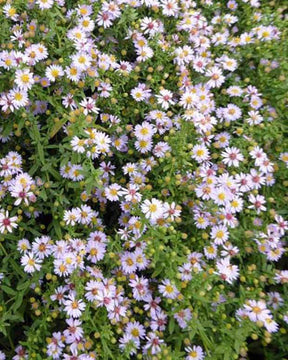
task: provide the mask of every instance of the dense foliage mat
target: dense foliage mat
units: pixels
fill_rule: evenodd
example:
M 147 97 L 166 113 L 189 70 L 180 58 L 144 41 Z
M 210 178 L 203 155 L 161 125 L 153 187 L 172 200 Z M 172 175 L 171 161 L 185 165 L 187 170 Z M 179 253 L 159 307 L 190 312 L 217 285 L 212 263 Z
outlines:
M 102 0 L 0 0 L 1 45 L 0 60 L 0 359 L 63 359 L 67 360 L 120 359 L 210 360 L 253 359 L 282 360 L 288 357 L 287 327 L 288 321 L 288 272 L 285 268 L 287 219 L 288 115 L 287 105 L 288 79 L 288 14 L 286 1 L 234 0 Z

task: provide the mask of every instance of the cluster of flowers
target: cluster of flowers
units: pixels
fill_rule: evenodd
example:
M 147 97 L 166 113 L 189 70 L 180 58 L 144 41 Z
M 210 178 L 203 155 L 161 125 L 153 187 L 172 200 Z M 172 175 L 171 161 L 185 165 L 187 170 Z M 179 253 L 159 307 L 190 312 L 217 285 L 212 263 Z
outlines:
M 22 158 L 20 154 L 14 151 L 10 151 L 6 156 L 0 159 L 0 175 L 1 179 L 0 190 L 0 198 L 3 199 L 7 197 L 12 199 L 11 203 L 16 207 L 24 205 L 26 209 L 24 213 L 27 217 L 31 217 L 31 211 L 29 211 L 29 204 L 33 204 L 37 201 L 36 188 L 36 182 L 38 186 L 42 185 L 41 179 L 33 180 L 32 178 L 28 173 L 23 171 L 22 166 Z M 4 209 L 0 209 L 0 233 L 4 234 L 8 232 L 11 233 L 18 225 L 18 216 L 9 216 L 9 211 Z M 33 216 L 39 215 L 36 211 Z
M 4 119 L 16 120 L 12 127 L 1 127 L 0 141 L 6 146 L 17 144 L 16 151 L 8 151 L 0 160 L 0 197 L 3 203 L 0 213 L 0 234 L 16 237 L 19 262 L 28 278 L 33 278 L 32 290 L 40 289 L 41 298 L 32 300 L 32 310 L 45 308 L 46 313 L 56 314 L 56 326 L 46 327 L 47 341 L 39 340 L 39 349 L 45 347 L 45 355 L 52 359 L 91 360 L 102 356 L 107 349 L 106 339 L 113 340 L 119 350 L 114 357 L 129 356 L 155 360 L 164 354 L 188 360 L 214 359 L 203 331 L 193 326 L 198 320 L 196 292 L 212 291 L 222 285 L 221 292 L 203 313 L 215 313 L 237 293 L 237 285 L 246 269 L 241 258 L 250 253 L 263 262 L 271 264 L 271 283 L 281 287 L 288 282 L 287 270 L 275 269 L 285 250 L 284 238 L 288 222 L 269 205 L 275 201 L 270 195 L 276 180 L 281 161 L 288 165 L 287 151 L 275 154 L 254 140 L 252 132 L 272 125 L 277 117 L 276 110 L 268 104 L 258 88 L 241 79 L 243 48 L 279 40 L 281 33 L 275 25 L 268 25 L 258 0 L 231 0 L 217 10 L 212 0 L 202 0 L 201 5 L 191 0 L 134 0 L 82 1 L 71 6 L 68 0 L 36 0 L 21 4 L 8 1 L 2 8 L 9 30 L 7 42 L 0 53 L 0 69 L 8 83 L 0 95 L 0 109 Z M 250 294 L 248 289 L 246 297 L 229 312 L 241 331 L 245 319 L 272 333 L 280 330 L 276 310 L 285 304 L 280 292 L 270 291 Z M 13 360 L 29 359 L 36 344 L 21 345 L 22 333 Z M 258 25 L 243 29 L 241 22 L 242 7 L 253 11 L 252 20 Z M 53 223 L 39 226 L 36 221 L 51 215 L 49 211 L 53 213 Z M 277 70 L 279 62 L 262 59 L 261 64 Z M 31 137 L 25 142 L 18 142 L 21 131 Z M 193 329 L 190 342 L 183 334 Z M 248 235 L 244 245 L 241 237 L 244 229 Z M 27 156 L 33 151 L 39 155 L 39 159 Z M 195 236 L 201 240 L 196 244 L 189 240 Z M 35 225 L 38 236 L 28 229 Z M 26 151 L 27 160 L 21 157 L 20 151 Z M 90 337 L 93 333 L 96 341 L 98 348 Z M 181 344 L 175 346 L 179 333 Z
M 264 325 L 269 332 L 275 332 L 279 329 L 277 324 L 273 319 L 272 315 L 270 311 L 267 307 L 265 301 L 262 300 L 258 301 L 252 300 L 248 300 L 246 305 L 245 303 L 244 308 L 237 311 L 237 316 L 240 318 L 250 318 L 248 319 L 254 322 L 261 321 L 265 324 Z

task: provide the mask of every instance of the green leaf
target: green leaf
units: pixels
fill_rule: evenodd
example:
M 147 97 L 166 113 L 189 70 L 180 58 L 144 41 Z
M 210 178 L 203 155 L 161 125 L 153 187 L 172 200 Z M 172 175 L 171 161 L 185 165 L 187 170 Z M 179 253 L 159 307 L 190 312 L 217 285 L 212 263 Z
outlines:
M 231 353 L 228 351 L 227 350 L 224 354 L 224 360 L 231 360 Z
M 16 289 L 19 291 L 23 290 L 27 290 L 25 289 L 29 288 L 30 284 L 31 284 L 30 280 L 27 281 L 23 283 L 20 283 L 17 287 Z
M 39 165 L 40 164 L 36 163 L 30 168 L 29 173 L 32 177 L 33 176 L 39 167 Z
M 24 272 L 20 265 L 16 263 L 14 259 L 10 258 L 9 257 L 9 262 L 16 273 L 22 277 L 23 277 L 24 273 Z
M 2 133 L 0 134 L 4 137 L 8 136 L 12 131 L 13 127 L 13 122 L 11 121 L 6 125 L 8 126 L 5 126 Z
M 54 229 L 55 229 L 55 232 L 59 239 L 63 238 L 62 237 L 62 232 L 61 227 L 58 221 L 57 220 L 53 220 L 52 224 Z
M 22 304 L 23 302 L 24 291 L 23 293 L 21 292 L 20 294 L 19 292 L 14 303 L 11 307 L 11 310 L 14 312 L 16 312 Z
M 156 263 L 156 267 L 157 267 L 156 269 L 153 273 L 151 277 L 153 278 L 158 276 L 163 270 L 163 266 L 159 266 L 159 265 L 158 263 L 158 268 Z
M 68 118 L 64 118 L 55 123 L 53 127 L 50 132 L 49 137 L 50 139 L 54 137 L 66 123 L 68 120 Z
M 52 168 L 50 164 L 50 168 L 49 166 L 47 170 L 56 180 L 61 181 L 62 179 L 61 175 L 53 168 Z
M 17 292 L 11 288 L 9 288 L 9 287 L 5 285 L 1 285 L 1 289 L 6 293 L 13 296 L 17 294 Z
M 45 190 L 44 189 L 39 193 L 39 197 L 43 199 L 45 202 L 47 199 L 47 195 Z
M 4 336 L 7 336 L 7 332 L 6 327 L 11 325 L 7 323 L 3 323 L 1 324 L 0 325 L 0 332 L 3 333 Z
M 40 160 L 43 165 L 45 161 L 44 156 L 44 150 L 41 141 L 41 136 L 37 124 L 38 126 L 37 121 L 33 121 L 32 124 L 32 137 L 36 144 L 37 150 L 37 155 L 38 155 Z
M 174 317 L 170 317 L 172 318 L 170 319 L 168 329 L 170 334 L 172 334 L 174 332 L 175 326 L 175 321 Z

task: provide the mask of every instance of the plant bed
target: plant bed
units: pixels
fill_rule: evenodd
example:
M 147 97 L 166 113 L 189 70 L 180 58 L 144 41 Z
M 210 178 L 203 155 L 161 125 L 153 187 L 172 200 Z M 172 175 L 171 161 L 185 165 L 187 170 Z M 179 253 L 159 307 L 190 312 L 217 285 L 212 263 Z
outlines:
M 288 359 L 287 330 L 288 319 L 287 221 L 288 181 L 287 40 L 288 14 L 286 1 L 232 0 L 228 1 L 122 0 L 100 1 L 90 0 L 1 0 L 0 4 L 1 38 L 0 67 L 0 359 L 38 359 L 91 360 L 95 359 L 208 360 L 283 360 Z

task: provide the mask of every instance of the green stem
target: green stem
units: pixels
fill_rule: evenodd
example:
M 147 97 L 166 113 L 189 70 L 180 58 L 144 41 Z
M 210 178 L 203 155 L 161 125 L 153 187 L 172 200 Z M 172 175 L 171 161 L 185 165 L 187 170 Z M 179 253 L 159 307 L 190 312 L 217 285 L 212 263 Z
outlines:
M 8 254 L 2 243 L 0 241 L 0 247 L 3 252 L 5 255 L 6 256 L 8 256 Z

